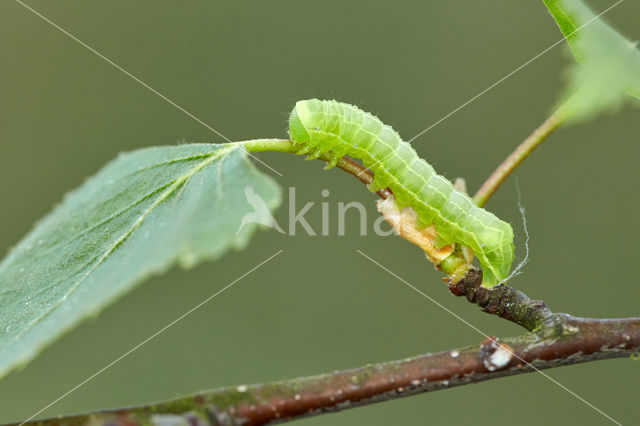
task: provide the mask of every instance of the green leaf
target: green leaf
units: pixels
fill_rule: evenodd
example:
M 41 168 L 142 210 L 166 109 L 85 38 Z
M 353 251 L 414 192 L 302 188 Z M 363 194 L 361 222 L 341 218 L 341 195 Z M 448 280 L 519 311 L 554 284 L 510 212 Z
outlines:
M 216 259 L 228 249 L 245 247 L 256 224 L 248 224 L 239 231 L 242 215 L 253 211 L 245 197 L 245 188 L 250 186 L 269 208 L 257 214 L 257 222 L 269 220 L 270 212 L 280 204 L 280 189 L 276 183 L 253 166 L 241 145 L 190 144 L 177 146 L 149 148 L 121 155 L 71 193 L 12 250 L 0 265 L 0 376 L 34 358 L 42 349 L 87 317 L 94 315 L 150 275 L 161 273 L 177 262 L 188 268 L 205 259 Z
M 629 41 L 595 14 L 580 0 L 543 0 L 567 39 L 570 48 L 578 64 L 574 64 L 568 71 L 569 80 L 561 102 L 567 102 L 566 109 L 568 118 L 574 120 L 588 119 L 602 111 L 615 110 L 625 101 L 630 99 L 624 93 L 640 98 L 640 53 L 635 44 Z

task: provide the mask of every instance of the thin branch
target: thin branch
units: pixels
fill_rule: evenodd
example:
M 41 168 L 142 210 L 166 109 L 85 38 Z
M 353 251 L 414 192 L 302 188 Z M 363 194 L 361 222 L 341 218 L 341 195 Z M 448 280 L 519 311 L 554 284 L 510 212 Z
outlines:
M 353 160 L 347 157 L 342 157 L 335 166 L 353 175 L 366 185 L 368 185 L 374 181 L 374 174 Z M 379 198 L 386 199 L 392 195 L 392 191 L 388 188 L 383 188 L 375 192 L 381 197 Z M 326 162 L 327 162 L 331 159 L 327 156 L 322 156 L 318 158 Z
M 282 152 L 290 154 L 295 154 L 300 151 L 301 145 L 287 139 L 256 139 L 252 140 L 232 143 L 244 146 L 248 152 Z M 373 180 L 373 173 L 348 157 L 342 157 L 335 166 L 353 175 L 366 185 L 369 185 Z M 375 192 L 382 198 L 387 199 L 391 194 L 391 190 L 387 187 Z M 328 163 L 331 159 L 330 154 L 322 154 L 317 159 Z
M 537 147 L 545 140 L 547 136 L 555 130 L 564 120 L 565 116 L 563 107 L 561 107 L 548 118 L 528 137 L 503 161 L 489 177 L 473 197 L 473 199 L 478 206 L 482 207 L 506 179 L 533 151 Z
M 482 286 L 482 271 L 472 268 L 462 280 L 457 283 L 449 283 L 449 291 L 456 296 L 465 296 L 470 303 L 478 304 L 485 312 L 496 315 L 522 326 L 529 331 L 533 331 L 542 327 L 553 315 L 544 302 L 530 299 L 526 294 L 512 287 L 502 284 L 489 289 Z
M 301 146 L 289 140 L 279 139 L 258 139 L 235 143 L 243 145 L 249 152 L 271 152 L 296 153 L 300 150 Z M 373 173 L 355 161 L 345 156 L 339 160 L 335 166 L 353 175 L 366 185 L 372 184 L 374 177 Z M 392 194 L 391 190 L 387 188 L 383 188 L 376 192 L 382 199 L 386 199 Z M 331 159 L 330 154 L 322 154 L 317 159 L 328 163 Z
M 94 426 L 130 426 L 148 424 L 239 425 L 260 425 L 287 421 L 303 417 L 338 411 L 354 407 L 426 392 L 441 390 L 463 385 L 550 368 L 605 359 L 627 357 L 640 351 L 640 318 L 618 319 L 593 319 L 573 317 L 565 314 L 553 314 L 546 319 L 546 326 L 537 332 L 500 340 L 489 338 L 479 345 L 406 359 L 369 365 L 359 368 L 315 376 L 281 381 L 262 385 L 242 386 L 212 390 L 152 405 L 33 422 L 28 424 L 45 426 L 90 424 Z

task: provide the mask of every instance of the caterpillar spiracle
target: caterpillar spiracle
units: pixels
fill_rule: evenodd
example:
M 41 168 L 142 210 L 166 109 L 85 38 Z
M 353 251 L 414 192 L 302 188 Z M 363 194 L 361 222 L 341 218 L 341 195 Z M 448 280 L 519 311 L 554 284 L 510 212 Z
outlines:
M 331 100 L 310 99 L 297 102 L 290 115 L 289 131 L 292 141 L 305 144 L 298 153 L 307 154 L 313 159 L 328 152 L 331 157 L 328 167 L 333 167 L 345 154 L 361 160 L 365 166 L 374 172 L 374 181 L 368 188 L 373 191 L 387 187 L 391 189 L 399 206 L 413 207 L 417 215 L 416 226 L 422 228 L 434 224 L 437 231 L 435 246 L 439 248 L 452 243 L 458 243 L 471 249 L 483 268 L 483 286 L 491 287 L 507 279 L 514 257 L 513 231 L 509 223 L 501 220 L 493 214 L 475 205 L 471 198 L 464 193 L 456 190 L 450 181 L 434 172 L 433 167 L 420 157 L 409 143 L 403 141 L 397 132 L 374 116 L 352 105 Z

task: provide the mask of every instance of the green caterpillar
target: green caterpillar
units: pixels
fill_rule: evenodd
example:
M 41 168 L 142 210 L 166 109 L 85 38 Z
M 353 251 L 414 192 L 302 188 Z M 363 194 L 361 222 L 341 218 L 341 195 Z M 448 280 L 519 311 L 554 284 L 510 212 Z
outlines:
M 374 116 L 354 106 L 333 100 L 325 101 L 311 99 L 297 102 L 290 116 L 289 130 L 292 141 L 306 144 L 298 153 L 309 154 L 312 159 L 330 151 L 331 159 L 328 168 L 335 166 L 339 159 L 346 155 L 359 159 L 375 174 L 374 182 L 368 187 L 373 191 L 387 187 L 393 190 L 398 206 L 410 206 L 416 211 L 418 218 L 416 225 L 422 227 L 434 224 L 437 231 L 435 245 L 439 248 L 452 243 L 459 243 L 473 250 L 483 269 L 483 286 L 491 287 L 507 279 L 514 257 L 513 231 L 510 225 L 484 209 L 477 207 L 470 197 L 454 188 L 451 182 L 436 173 L 428 163 L 419 157 L 410 144 L 403 141 L 397 132 Z

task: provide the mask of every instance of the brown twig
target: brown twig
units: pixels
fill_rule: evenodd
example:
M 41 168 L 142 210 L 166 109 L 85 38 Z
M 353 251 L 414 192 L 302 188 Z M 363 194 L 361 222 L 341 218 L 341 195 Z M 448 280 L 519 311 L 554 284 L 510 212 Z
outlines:
M 343 157 L 335 166 L 353 175 L 366 185 L 368 185 L 373 182 L 374 176 L 372 172 L 353 160 L 347 157 Z M 383 188 L 376 192 L 382 199 L 386 199 L 393 194 L 389 188 Z M 326 156 L 322 156 L 318 158 L 326 162 L 330 159 Z
M 478 345 L 396 361 L 374 364 L 359 368 L 315 376 L 281 381 L 267 384 L 218 389 L 151 405 L 33 422 L 27 424 L 45 426 L 90 424 L 94 426 L 130 426 L 148 424 L 158 424 L 227 425 L 263 425 L 331 412 L 420 393 L 441 390 L 463 385 L 550 368 L 612 358 L 627 357 L 640 350 L 640 318 L 598 320 L 574 317 L 564 314 L 556 314 L 548 317 L 546 326 L 537 332 L 500 340 L 491 338 Z
M 249 152 L 279 152 L 296 154 L 300 151 L 301 145 L 285 139 L 258 139 L 254 140 L 239 142 Z M 366 185 L 368 185 L 373 182 L 374 176 L 372 172 L 350 158 L 345 156 L 339 160 L 335 166 L 353 175 Z M 391 190 L 387 188 L 383 188 L 376 192 L 381 198 L 386 199 L 392 194 Z M 322 161 L 329 162 L 332 157 L 328 154 L 323 154 L 316 158 Z
M 482 278 L 482 271 L 472 268 L 464 279 L 454 284 L 449 285 L 450 292 L 457 296 L 465 296 L 469 302 L 479 305 L 485 312 L 499 316 L 520 325 L 528 330 L 533 331 L 543 326 L 552 314 L 543 301 L 533 300 L 520 291 L 503 284 L 489 289 L 481 286 Z

